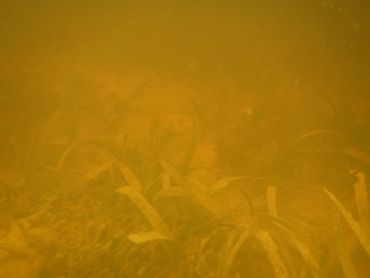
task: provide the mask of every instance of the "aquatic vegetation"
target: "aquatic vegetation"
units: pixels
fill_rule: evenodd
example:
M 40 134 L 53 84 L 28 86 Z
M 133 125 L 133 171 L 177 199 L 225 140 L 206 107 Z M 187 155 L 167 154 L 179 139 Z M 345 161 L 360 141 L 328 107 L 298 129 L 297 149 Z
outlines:
M 87 91 L 88 101 L 71 95 L 55 99 L 55 110 L 32 122 L 32 127 L 12 128 L 11 142 L 17 153 L 16 159 L 20 166 L 14 176 L 4 180 L 4 185 L 1 189 L 0 270 L 7 274 L 7 267 L 17 265 L 24 270 L 24 277 L 332 277 L 365 277 L 370 256 L 369 213 L 368 187 L 366 180 L 369 174 L 367 150 L 338 131 L 322 129 L 290 130 L 299 125 L 294 117 L 290 119 L 272 119 L 276 108 L 264 109 L 257 120 L 237 106 L 237 102 L 211 107 L 201 102 L 192 101 L 177 111 L 146 110 L 141 107 L 150 93 L 146 83 L 127 96 L 95 96 Z

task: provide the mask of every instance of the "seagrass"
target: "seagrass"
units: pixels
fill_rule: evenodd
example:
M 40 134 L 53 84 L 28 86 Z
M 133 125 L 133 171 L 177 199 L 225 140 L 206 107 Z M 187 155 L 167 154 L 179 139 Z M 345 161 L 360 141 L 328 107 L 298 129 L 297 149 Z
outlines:
M 278 248 L 275 242 L 270 235 L 268 231 L 259 230 L 255 232 L 255 236 L 265 251 L 272 266 L 274 270 L 275 276 L 275 277 L 280 278 L 285 278 L 290 277 L 288 270 L 278 250 Z
M 335 195 L 331 193 L 331 192 L 324 188 L 324 191 L 328 196 L 340 213 L 354 233 L 358 239 L 364 249 L 369 256 L 370 256 L 370 239 L 368 235 L 365 230 L 361 227 L 360 223 L 355 220 L 352 215 L 335 196 Z

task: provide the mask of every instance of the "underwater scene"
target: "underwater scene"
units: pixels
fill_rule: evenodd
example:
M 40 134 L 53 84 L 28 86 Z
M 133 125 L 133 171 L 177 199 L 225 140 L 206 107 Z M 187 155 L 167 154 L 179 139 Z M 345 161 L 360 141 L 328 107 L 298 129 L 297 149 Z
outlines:
M 92 1 L 1 0 L 0 5 L 0 278 L 109 278 L 118 277 L 179 278 L 186 277 L 203 278 L 370 277 L 370 2 L 365 0 L 284 0 L 213 0 L 122 0 Z

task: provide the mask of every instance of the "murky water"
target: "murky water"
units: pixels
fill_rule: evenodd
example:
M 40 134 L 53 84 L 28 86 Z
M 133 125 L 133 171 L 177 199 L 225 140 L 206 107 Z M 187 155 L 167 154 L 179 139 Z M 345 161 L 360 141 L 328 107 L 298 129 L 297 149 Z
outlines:
M 44 1 L 2 1 L 0 5 L 0 215 L 0 277 L 368 277 L 370 273 L 370 236 L 368 191 L 366 180 L 370 173 L 370 53 L 370 5 L 365 1 L 350 2 L 341 0 L 309 1 L 168 1 L 66 1 L 55 3 Z

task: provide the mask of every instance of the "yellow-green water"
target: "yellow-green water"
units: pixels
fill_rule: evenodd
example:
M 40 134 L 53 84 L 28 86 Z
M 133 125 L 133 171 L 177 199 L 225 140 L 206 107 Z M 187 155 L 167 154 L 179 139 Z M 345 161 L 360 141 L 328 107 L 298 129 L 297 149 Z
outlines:
M 368 277 L 370 273 L 370 234 L 367 183 L 370 173 L 370 16 L 370 5 L 365 1 L 326 0 L 322 1 L 78 1 L 3 1 L 0 7 L 0 277 L 319 277 Z

